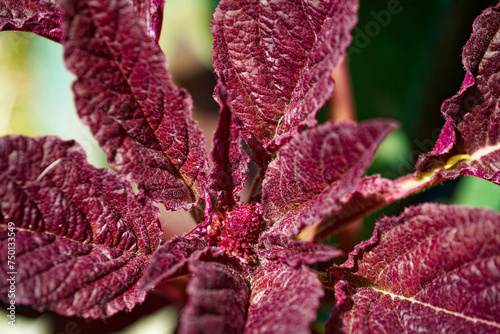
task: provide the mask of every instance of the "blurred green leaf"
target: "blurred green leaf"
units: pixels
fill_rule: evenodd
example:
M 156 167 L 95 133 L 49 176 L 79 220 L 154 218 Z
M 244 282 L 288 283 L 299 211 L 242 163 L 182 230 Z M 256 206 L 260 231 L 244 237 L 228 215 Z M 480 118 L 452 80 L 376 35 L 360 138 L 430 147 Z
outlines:
M 497 210 L 500 210 L 500 186 L 485 180 L 471 176 L 462 176 L 459 180 L 454 193 L 451 199 L 451 204 L 467 205 L 473 207 L 486 207 Z

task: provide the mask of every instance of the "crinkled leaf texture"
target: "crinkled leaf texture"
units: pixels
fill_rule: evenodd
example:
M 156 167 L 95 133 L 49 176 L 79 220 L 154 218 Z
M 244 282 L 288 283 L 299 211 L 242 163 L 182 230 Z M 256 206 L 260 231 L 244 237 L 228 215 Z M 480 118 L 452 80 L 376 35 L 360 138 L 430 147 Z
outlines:
M 285 264 L 276 262 L 266 262 L 250 274 L 233 258 L 216 257 L 209 261 L 193 261 L 189 264 L 190 270 L 195 276 L 190 282 L 188 288 L 190 299 L 180 318 L 179 333 L 208 333 L 213 334 L 243 333 L 247 334 L 262 333 L 310 333 L 309 324 L 316 319 L 316 313 L 320 299 L 323 295 L 323 289 L 317 276 L 304 266 L 290 267 Z
M 349 224 L 384 206 L 442 181 L 442 179 L 436 179 L 432 177 L 425 178 L 421 178 L 416 172 L 393 181 L 376 175 L 369 176 L 362 179 L 355 192 L 347 194 L 341 197 L 339 201 L 339 205 L 326 216 L 317 224 L 307 227 L 300 232 L 300 239 L 312 242 L 319 242 Z
M 261 261 L 270 260 L 277 260 L 285 263 L 292 267 L 295 267 L 302 263 L 309 264 L 314 264 L 320 262 L 324 262 L 336 257 L 343 255 L 342 251 L 328 245 L 299 241 L 293 241 L 283 235 L 274 235 L 266 234 L 261 237 L 256 247 L 256 251 L 258 256 Z
M 219 334 L 241 333 L 245 324 L 246 312 L 250 290 L 240 263 L 234 258 L 222 258 L 214 258 L 213 261 L 193 261 L 189 263 L 189 270 L 194 276 L 189 282 L 187 290 L 189 297 L 188 303 L 181 312 L 178 334 L 202 333 Z
M 378 221 L 374 235 L 370 240 L 359 245 L 343 266 L 330 268 L 330 273 L 337 278 L 336 289 L 336 306 L 327 325 L 328 333 L 402 333 L 406 332 L 459 333 L 500 333 L 500 237 L 500 213 L 485 209 L 472 209 L 464 207 L 433 204 L 426 204 L 406 209 L 400 217 L 382 219 Z
M 217 200 L 216 204 L 220 207 L 230 208 L 237 204 L 239 200 L 238 193 L 243 189 L 245 181 L 247 177 L 246 173 L 248 166 L 249 158 L 243 151 L 241 144 L 242 138 L 234 116 L 227 105 L 227 93 L 223 85 L 219 83 L 216 89 L 215 98 L 220 105 L 219 120 L 218 126 L 214 136 L 213 142 L 212 159 L 214 163 L 214 167 L 210 174 L 210 189 Z
M 62 16 L 57 0 L 40 0 L 36 1 L 4 0 L 0 3 L 0 31 L 21 31 L 32 32 L 58 42 L 62 39 L 63 33 L 61 26 Z
M 373 175 L 362 179 L 356 191 L 340 198 L 339 205 L 326 216 L 314 228 L 306 238 L 306 233 L 302 233 L 302 238 L 312 241 L 318 241 L 323 240 L 328 236 L 343 228 L 348 224 L 364 216 L 368 213 L 393 201 L 402 197 L 409 193 L 399 187 L 397 182 L 383 178 L 378 175 Z
M 244 333 L 281 333 L 285 334 L 292 333 L 310 333 L 309 324 L 316 319 L 316 311 L 319 306 L 319 302 L 324 293 L 321 283 L 316 275 L 303 265 L 293 268 L 282 263 L 272 262 L 266 262 L 253 273 L 251 279 L 251 293 L 246 324 Z
M 58 1 L 54 0 L 33 0 L 29 1 L 23 0 L 3 0 L 0 4 L 0 31 L 7 31 L 11 30 L 18 31 L 32 32 L 60 43 L 63 37 L 62 20 L 63 14 Z M 131 0 L 137 13 L 141 16 L 147 25 L 150 36 L 158 43 L 161 30 L 163 14 L 164 0 Z
M 270 0 L 234 1 L 222 0 L 215 12 L 212 25 L 214 40 L 214 69 L 227 89 L 229 97 L 229 108 L 235 113 L 240 125 L 247 134 L 245 139 L 251 148 L 258 150 L 258 146 L 265 147 L 273 151 L 291 137 L 303 126 L 312 126 L 316 124 L 315 115 L 331 95 L 334 85 L 330 72 L 343 59 L 345 49 L 351 41 L 350 31 L 357 21 L 358 0 L 321 1 L 299 0 Z
M 169 209 L 187 208 L 200 200 L 204 193 L 207 164 L 203 135 L 191 118 L 192 100 L 185 90 L 176 87 L 166 69 L 166 60 L 158 45 L 148 36 L 145 26 L 138 18 L 128 0 L 97 1 L 93 0 L 68 0 L 63 2 L 66 13 L 65 28 L 65 60 L 68 67 L 78 77 L 73 86 L 77 110 L 84 123 L 88 124 L 92 132 L 108 156 L 110 163 L 131 180 L 137 183 L 146 196 L 163 203 Z
M 355 192 L 381 141 L 397 126 L 396 122 L 383 120 L 373 120 L 357 124 L 353 122 L 327 123 L 302 133 L 291 141 L 280 150 L 276 159 L 270 163 L 265 175 L 262 187 L 262 198 L 264 217 L 272 227 L 271 231 L 280 233 L 290 236 L 298 233 L 303 226 L 315 224 L 337 211 L 341 206 L 340 199 Z
M 472 36 L 464 48 L 462 56 L 464 66 L 467 71 L 466 77 L 458 94 L 443 103 L 441 110 L 446 119 L 446 123 L 433 151 L 421 157 L 417 164 L 417 171 L 425 174 L 438 168 L 438 175 L 446 179 L 458 177 L 463 174 L 476 176 L 500 184 L 500 110 L 499 106 L 500 98 L 500 4 L 484 11 L 474 22 Z
M 162 280 L 189 273 L 193 275 L 188 287 L 189 300 L 180 317 L 179 333 L 299 333 L 309 333 L 309 325 L 316 317 L 316 310 L 323 295 L 323 289 L 317 276 L 301 263 L 314 263 L 327 260 L 342 253 L 332 247 L 292 241 L 282 238 L 268 238 L 268 242 L 261 245 L 262 264 L 255 268 L 251 268 L 236 257 L 228 257 L 222 249 L 208 246 L 200 240 L 201 236 L 190 235 L 173 239 L 159 249 L 152 257 L 148 268 L 141 282 L 141 287 L 148 289 L 156 285 Z M 277 247 L 289 247 L 292 254 L 283 254 Z M 264 245 L 270 245 L 276 248 L 267 250 Z
M 137 283 L 149 262 L 150 255 L 160 244 L 161 229 L 158 220 L 159 210 L 147 199 L 137 199 L 128 183 L 115 173 L 106 169 L 97 169 L 87 163 L 83 148 L 72 141 L 64 142 L 55 137 L 29 138 L 18 136 L 10 136 L 0 139 L 0 201 L 1 209 L 0 242 L 1 254 L 7 254 L 9 232 L 8 223 L 15 223 L 16 262 L 16 303 L 29 304 L 37 309 L 50 309 L 67 316 L 75 315 L 94 318 L 110 316 L 121 310 L 130 310 L 145 298 L 145 292 L 138 289 Z M 0 297 L 5 300 L 9 288 L 8 273 L 3 269 L 0 274 Z M 7 268 L 7 256 L 0 260 L 2 267 Z
M 162 26 L 164 9 L 165 0 L 132 0 L 133 6 L 136 11 L 146 24 L 150 37 L 158 43 L 159 41 Z
M 163 280 L 174 278 L 178 276 L 187 274 L 189 273 L 188 266 L 190 262 L 198 260 L 203 253 L 211 250 L 210 249 L 204 237 L 195 233 L 191 235 L 171 239 L 159 248 L 151 257 L 150 265 L 145 272 L 143 277 L 140 283 L 140 287 L 144 290 L 148 290 L 154 287 Z

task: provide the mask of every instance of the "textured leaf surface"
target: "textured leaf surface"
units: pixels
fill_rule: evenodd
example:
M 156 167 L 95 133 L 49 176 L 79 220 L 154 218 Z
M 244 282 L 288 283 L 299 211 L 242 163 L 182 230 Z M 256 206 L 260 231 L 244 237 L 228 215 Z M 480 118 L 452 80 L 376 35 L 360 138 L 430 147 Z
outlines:
M 274 140 L 277 145 L 296 133 L 299 126 L 316 124 L 315 115 L 331 95 L 334 83 L 330 75 L 332 70 L 343 58 L 345 49 L 351 40 L 350 32 L 357 20 L 358 1 L 354 0 L 327 1 L 271 0 L 234 1 L 222 0 L 215 12 L 212 25 L 214 40 L 214 68 L 227 89 L 231 108 L 242 125 L 257 144 L 264 145 Z
M 412 188 L 400 184 L 405 181 L 400 179 L 394 181 L 383 178 L 377 175 L 362 178 L 357 190 L 340 198 L 339 205 L 326 216 L 324 216 L 320 222 L 301 231 L 300 239 L 312 242 L 319 242 L 340 229 L 373 211 L 396 200 L 400 199 L 416 191 L 418 184 L 417 182 Z
M 407 209 L 400 217 L 380 219 L 377 223 L 376 232 L 370 240 L 358 246 L 343 266 L 331 268 L 331 273 L 339 279 L 336 288 L 336 306 L 328 325 L 331 333 L 427 332 L 438 333 L 500 333 L 500 245 L 500 214 L 487 209 L 470 209 L 465 207 L 427 204 Z
M 270 163 L 262 185 L 264 218 L 270 223 L 274 224 L 273 229 L 289 236 L 296 234 L 305 225 L 313 225 L 337 210 L 340 206 L 339 200 L 344 196 L 351 194 L 356 190 L 380 143 L 390 132 L 396 128 L 396 123 L 382 120 L 374 120 L 358 124 L 349 122 L 333 124 L 328 123 L 304 132 L 294 139 L 280 150 L 276 159 Z
M 137 200 L 132 189 L 127 182 L 110 170 L 94 168 L 87 163 L 83 149 L 72 141 L 64 142 L 55 137 L 29 138 L 18 136 L 10 136 L 0 139 L 0 203 L 1 207 L 0 244 L 1 254 L 7 254 L 8 240 L 8 222 L 14 222 L 16 229 L 16 303 L 32 305 L 36 309 L 50 309 L 65 315 L 75 315 L 94 318 L 109 316 L 121 310 L 131 310 L 135 304 L 144 300 L 145 293 L 138 290 L 137 283 L 148 263 L 150 254 L 159 246 L 161 232 L 158 220 L 159 212 L 148 199 Z M 8 290 L 7 273 L 2 269 L 0 276 L 0 295 L 5 299 Z M 0 260 L 3 268 L 7 268 L 7 256 Z
M 56 41 L 62 40 L 63 32 L 61 26 L 62 14 L 59 8 L 58 1 L 54 0 L 23 1 L 17 0 L 5 0 L 0 3 L 0 31 L 21 31 L 32 32 Z
M 256 247 L 256 251 L 261 261 L 268 260 L 278 260 L 284 262 L 290 266 L 295 267 L 301 263 L 312 264 L 327 261 L 336 257 L 343 255 L 342 251 L 328 245 L 299 241 L 291 241 L 288 237 L 281 235 L 263 235 L 259 241 L 259 243 Z
M 75 1 L 64 1 L 66 13 L 65 61 L 68 67 L 78 78 L 73 85 L 76 107 L 81 118 L 87 124 L 108 156 L 110 163 L 140 187 L 148 197 L 163 202 L 168 209 L 177 209 L 191 205 L 200 199 L 204 191 L 204 174 L 207 165 L 202 133 L 190 117 L 192 102 L 187 92 L 176 87 L 166 69 L 166 60 L 158 45 L 149 38 L 144 25 L 139 19 L 127 0 L 97 1 L 93 0 Z
M 320 282 L 317 276 L 304 266 L 293 268 L 282 263 L 268 262 L 259 267 L 251 276 L 251 293 L 246 324 L 244 334 L 255 333 L 281 333 L 285 334 L 292 333 L 310 333 L 309 324 L 316 319 L 316 311 L 319 305 L 319 301 L 324 293 Z
M 216 99 L 221 106 L 218 126 L 214 135 L 213 144 L 212 159 L 214 163 L 214 167 L 210 175 L 211 181 L 211 187 L 217 200 L 217 205 L 223 207 L 231 207 L 238 203 L 238 193 L 243 189 L 245 181 L 247 177 L 246 172 L 248 167 L 249 157 L 243 152 L 241 144 L 242 139 L 238 128 L 234 116 L 229 109 L 226 102 L 228 97 L 224 87 L 219 83 Z
M 199 258 L 203 250 L 208 246 L 206 241 L 197 235 L 184 237 L 176 237 L 170 240 L 159 248 L 152 256 L 150 261 L 150 265 L 145 272 L 140 284 L 141 289 L 146 290 L 153 288 L 163 280 L 173 278 L 187 273 L 187 267 L 190 262 L 195 261 Z
M 146 24 L 150 37 L 158 43 L 159 41 L 162 26 L 164 9 L 165 0 L 132 0 L 133 6 L 136 11 Z
M 428 172 L 437 169 L 440 176 L 446 178 L 455 178 L 463 174 L 476 176 L 500 184 L 500 108 L 498 107 L 500 99 L 500 5 L 484 11 L 474 23 L 472 36 L 464 48 L 462 56 L 464 66 L 467 72 L 466 76 L 459 93 L 443 103 L 441 111 L 446 118 L 446 123 L 433 151 L 423 156 L 417 163 L 417 171 Z
M 59 1 L 51 0 L 33 0 L 29 1 L 23 0 L 4 0 L 0 5 L 0 30 L 10 30 L 32 32 L 58 42 L 62 40 L 63 36 L 62 23 L 62 11 L 59 5 Z M 146 24 L 151 38 L 158 42 L 161 30 L 163 14 L 164 0 L 131 0 L 136 11 Z
M 214 334 L 222 334 L 241 333 L 245 323 L 249 294 L 249 288 L 243 274 L 243 270 L 237 261 L 230 259 L 220 258 L 216 261 L 194 261 L 189 264 L 189 270 L 194 276 L 189 283 L 187 290 L 190 299 L 181 314 L 178 333 L 183 334 L 201 333 Z

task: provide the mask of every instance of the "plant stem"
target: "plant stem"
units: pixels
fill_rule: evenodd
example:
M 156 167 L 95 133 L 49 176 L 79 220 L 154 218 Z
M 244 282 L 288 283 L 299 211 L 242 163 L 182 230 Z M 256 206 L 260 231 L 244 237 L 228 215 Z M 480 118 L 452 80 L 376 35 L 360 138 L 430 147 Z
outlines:
M 345 60 L 343 62 L 332 70 L 331 76 L 335 83 L 335 88 L 331 98 L 328 102 L 328 109 L 329 117 L 333 122 L 345 120 L 356 120 L 356 112 L 354 99 L 352 91 L 352 86 L 350 72 L 348 64 Z
M 312 242 L 319 242 L 325 239 L 330 235 L 349 224 L 387 205 L 410 195 L 431 187 L 445 180 L 436 173 L 438 169 L 430 173 L 422 175 L 415 173 L 405 176 L 393 181 L 394 187 L 395 185 L 398 191 L 387 194 L 379 194 L 374 193 L 368 195 L 373 197 L 380 195 L 380 199 L 374 202 L 367 201 L 368 204 L 360 211 L 356 211 L 351 215 L 335 221 L 323 220 L 313 225 L 306 226 L 297 237 L 297 239 Z

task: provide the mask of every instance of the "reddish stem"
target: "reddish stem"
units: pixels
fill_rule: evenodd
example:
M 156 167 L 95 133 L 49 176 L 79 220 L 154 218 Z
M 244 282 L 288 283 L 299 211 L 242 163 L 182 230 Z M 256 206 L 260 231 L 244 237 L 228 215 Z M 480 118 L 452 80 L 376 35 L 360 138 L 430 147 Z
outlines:
M 342 63 L 333 69 L 331 73 L 331 77 L 335 82 L 335 88 L 331 98 L 328 103 L 329 118 L 335 122 L 343 120 L 356 120 L 356 113 L 354 100 L 352 90 L 352 86 L 349 67 L 345 59 Z
M 389 194 L 370 206 L 352 216 L 344 218 L 340 221 L 335 221 L 333 224 L 330 220 L 325 223 L 321 222 L 314 225 L 306 226 L 297 237 L 298 239 L 313 242 L 320 242 L 335 232 L 354 222 L 370 213 L 379 209 L 387 205 L 410 195 L 431 187 L 445 180 L 434 172 L 422 175 L 415 173 L 405 176 L 393 181 L 398 190 Z

